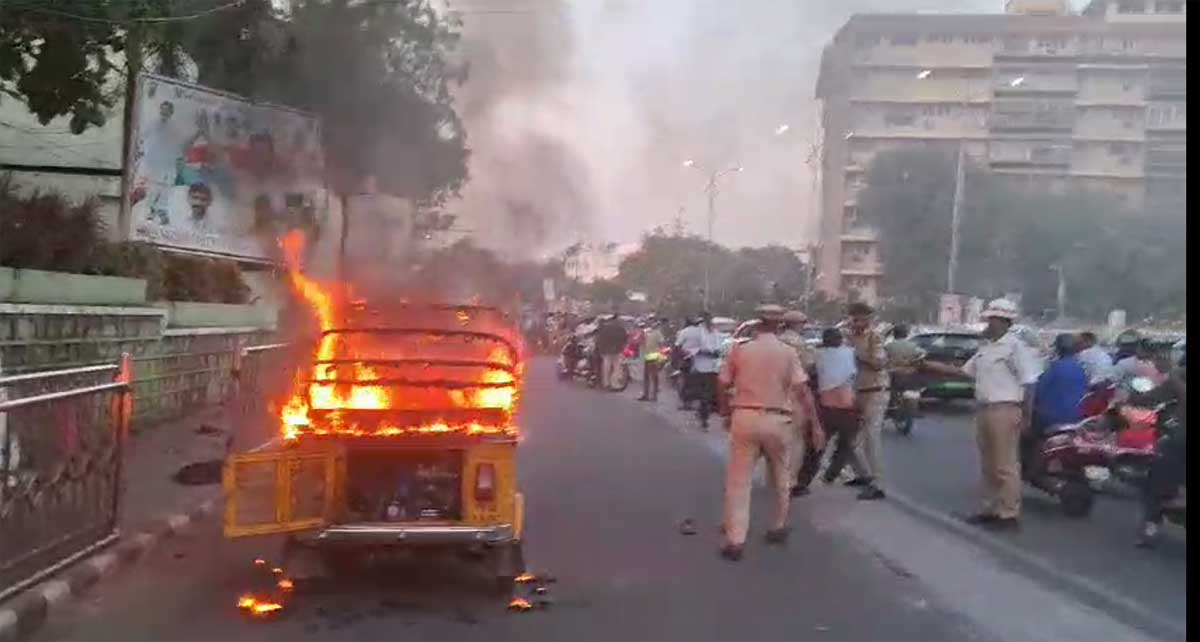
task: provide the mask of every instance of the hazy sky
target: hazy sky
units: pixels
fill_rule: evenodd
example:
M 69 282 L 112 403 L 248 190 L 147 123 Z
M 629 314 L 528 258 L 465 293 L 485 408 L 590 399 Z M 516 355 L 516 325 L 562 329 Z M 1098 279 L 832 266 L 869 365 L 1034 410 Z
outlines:
M 743 164 L 745 171 L 722 179 L 714 236 L 732 246 L 778 243 L 796 246 L 810 239 L 816 225 L 812 174 L 806 162 L 817 133 L 814 87 L 822 48 L 852 13 L 879 11 L 1001 12 L 1004 0 L 460 0 L 451 2 L 464 16 L 463 54 L 471 65 L 471 76 L 458 97 L 473 152 L 471 182 L 453 207 L 475 231 L 477 239 L 529 257 L 581 239 L 627 242 L 658 225 L 670 225 L 681 206 L 687 228 L 703 234 L 705 227 L 704 173 L 680 166 L 687 157 L 712 168 Z M 791 126 L 784 136 L 773 135 L 783 122 Z

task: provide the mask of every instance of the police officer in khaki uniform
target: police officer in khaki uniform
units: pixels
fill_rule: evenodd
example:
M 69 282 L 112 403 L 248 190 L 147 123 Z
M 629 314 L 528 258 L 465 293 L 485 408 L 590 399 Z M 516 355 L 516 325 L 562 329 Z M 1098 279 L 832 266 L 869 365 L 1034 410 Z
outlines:
M 1029 348 L 1010 330 L 1018 315 L 1017 306 L 1005 299 L 996 299 L 989 303 L 982 315 L 988 324 L 984 334 L 986 341 L 961 369 L 938 363 L 926 362 L 924 368 L 970 379 L 975 382 L 975 394 L 979 407 L 976 418 L 978 443 L 984 488 L 983 511 L 966 519 L 969 523 L 993 529 L 1018 529 L 1021 504 L 1021 476 L 1019 456 L 1020 434 L 1029 428 L 1032 406 L 1032 388 L 1038 378 L 1038 369 Z
M 779 339 L 795 351 L 800 360 L 802 366 L 810 379 L 810 384 L 814 380 L 816 363 L 816 352 L 804 339 L 802 332 L 807 322 L 807 317 L 803 312 L 796 310 L 789 310 L 783 316 L 783 329 L 779 334 Z M 796 434 L 796 442 L 792 452 L 790 465 L 793 472 L 798 471 L 801 467 L 805 452 L 814 447 L 804 438 L 808 433 L 808 428 L 806 424 L 808 416 L 803 410 L 797 409 L 793 418 L 793 424 Z M 793 492 L 793 497 L 798 493 Z
M 859 410 L 861 426 L 857 451 L 850 463 L 857 476 L 850 484 L 864 487 L 857 498 L 867 500 L 881 499 L 886 496 L 882 488 L 882 426 L 889 398 L 889 377 L 887 369 L 887 357 L 883 347 L 883 338 L 871 327 L 875 310 L 865 303 L 855 302 L 848 307 L 849 326 L 846 338 L 850 346 L 854 348 L 858 371 L 856 379 L 856 402 Z
M 748 529 L 752 473 L 759 456 L 766 458 L 773 495 L 773 517 L 766 538 L 769 543 L 783 544 L 791 530 L 786 525 L 788 513 L 790 482 L 790 454 L 796 437 L 792 414 L 799 406 L 811 418 L 805 422 L 814 443 L 822 444 L 823 438 L 807 382 L 808 378 L 795 351 L 780 340 L 777 334 L 783 315 L 782 307 L 770 305 L 758 308 L 760 323 L 752 340 L 736 346 L 725 361 L 719 375 L 721 407 L 731 434 L 726 484 L 724 531 L 726 541 L 721 550 L 722 557 L 732 561 L 740 560 Z

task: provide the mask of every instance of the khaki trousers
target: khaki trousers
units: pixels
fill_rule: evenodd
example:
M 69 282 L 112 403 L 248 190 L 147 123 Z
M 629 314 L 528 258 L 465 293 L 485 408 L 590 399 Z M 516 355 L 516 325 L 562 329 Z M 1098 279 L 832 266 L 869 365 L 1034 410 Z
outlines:
M 977 416 L 977 437 L 984 489 L 983 512 L 1003 518 L 1016 518 L 1020 515 L 1022 483 L 1019 456 L 1019 449 L 1021 429 L 1022 408 L 1016 404 L 989 404 L 981 407 Z
M 790 459 L 795 430 L 789 416 L 750 410 L 734 410 L 732 417 L 730 448 L 726 480 L 724 531 L 728 544 L 743 545 L 748 532 L 751 491 L 751 480 L 755 464 L 761 455 L 766 458 L 768 478 L 772 494 L 773 514 L 770 524 L 772 529 L 782 528 L 786 524 L 790 498 Z
M 883 476 L 882 457 L 882 433 L 883 423 L 889 399 L 889 392 L 885 390 L 877 392 L 858 393 L 856 402 L 860 416 L 861 428 L 858 434 L 858 442 L 853 456 L 850 460 L 851 467 L 858 477 L 872 479 L 877 486 L 881 484 Z

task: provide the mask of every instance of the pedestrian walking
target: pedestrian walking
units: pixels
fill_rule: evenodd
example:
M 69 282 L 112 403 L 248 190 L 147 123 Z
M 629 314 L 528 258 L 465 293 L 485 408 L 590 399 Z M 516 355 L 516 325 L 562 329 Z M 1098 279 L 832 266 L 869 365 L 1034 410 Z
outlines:
M 685 386 L 688 390 L 687 399 L 697 401 L 697 412 L 702 430 L 707 431 L 711 414 L 716 408 L 717 398 L 718 364 L 720 344 L 719 338 L 712 326 L 712 315 L 706 311 L 700 317 L 699 323 L 685 333 L 681 333 L 679 347 L 690 360 L 690 366 Z
M 863 487 L 857 498 L 864 500 L 874 500 L 884 498 L 882 460 L 882 428 L 889 397 L 889 380 L 887 358 L 882 337 L 872 327 L 874 311 L 868 304 L 857 302 L 848 306 L 849 330 L 847 337 L 850 346 L 854 349 L 858 373 L 856 377 L 856 398 L 861 426 L 858 436 L 858 446 L 850 463 L 857 476 L 848 484 Z
M 797 407 L 814 414 L 813 402 L 807 386 L 807 377 L 794 350 L 779 340 L 777 335 L 783 312 L 779 306 L 762 306 L 757 310 L 760 322 L 753 339 L 734 348 L 722 366 L 719 378 L 722 410 L 731 437 L 725 489 L 724 544 L 721 549 L 721 556 L 734 562 L 741 558 L 748 531 L 752 472 L 759 457 L 765 458 L 772 489 L 773 514 L 766 536 L 767 543 L 782 544 L 791 532 L 787 525 L 790 478 L 790 452 L 794 445 L 793 414 Z M 819 422 L 814 416 L 807 424 L 812 427 L 814 442 L 823 447 L 823 440 Z
M 611 389 L 611 385 L 616 368 L 619 366 L 622 353 L 626 345 L 628 334 L 623 324 L 616 314 L 605 317 L 596 333 L 595 346 L 601 361 L 600 382 L 602 388 L 606 390 Z
M 1029 348 L 1010 330 L 1018 316 L 1016 305 L 1005 299 L 996 299 L 989 303 L 982 315 L 988 324 L 984 332 L 985 341 L 962 368 L 926 361 L 925 368 L 974 380 L 975 396 L 980 405 L 976 418 L 977 436 L 984 490 L 983 511 L 966 518 L 968 523 L 995 529 L 1014 529 L 1019 527 L 1021 503 L 1021 476 L 1019 454 L 1021 433 L 1029 431 L 1032 414 L 1033 387 L 1037 381 L 1038 369 Z
M 698 332 L 697 327 L 699 323 L 699 318 L 687 317 L 682 321 L 682 326 L 675 336 L 673 344 L 674 348 L 671 355 L 672 362 L 677 372 L 678 380 L 677 390 L 679 397 L 679 410 L 690 410 L 692 389 L 691 379 L 692 359 L 683 346 L 694 341 L 693 335 Z
M 644 401 L 657 401 L 660 383 L 660 373 L 664 359 L 662 352 L 665 342 L 662 327 L 665 323 L 665 319 L 661 320 L 652 317 L 648 320 L 646 329 L 642 335 L 640 349 L 644 365 L 643 380 L 643 393 L 639 400 Z
M 836 439 L 835 449 L 824 476 L 825 483 L 834 483 L 847 463 L 851 461 L 858 439 L 860 424 L 855 397 L 855 379 L 858 370 L 853 349 L 845 345 L 842 333 L 835 328 L 828 328 L 823 333 L 821 346 L 815 352 L 815 364 L 817 395 L 817 410 L 826 444 L 832 444 Z M 825 449 L 810 446 L 806 450 L 791 493 L 793 497 L 807 494 L 809 486 L 817 474 Z

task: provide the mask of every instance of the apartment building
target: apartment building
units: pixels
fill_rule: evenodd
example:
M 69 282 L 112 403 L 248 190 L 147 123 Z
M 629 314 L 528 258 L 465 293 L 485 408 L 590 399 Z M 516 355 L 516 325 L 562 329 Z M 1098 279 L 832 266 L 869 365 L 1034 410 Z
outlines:
M 914 145 L 934 145 L 953 150 L 961 143 L 969 159 L 1036 188 L 1059 189 L 1072 185 L 1110 191 L 1132 208 L 1183 208 L 1186 194 L 1186 3 L 1180 0 L 1094 0 L 1079 14 L 1069 15 L 1065 0 L 1009 0 L 1004 14 L 974 15 L 925 14 L 852 16 L 826 47 L 816 89 L 822 108 L 821 216 L 817 287 L 826 294 L 878 301 L 882 273 L 877 233 L 859 222 L 856 198 L 870 160 L 880 151 Z

